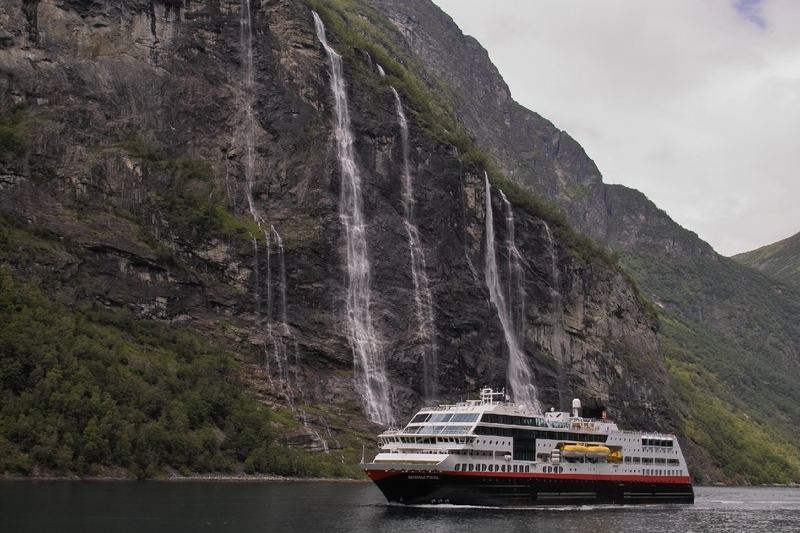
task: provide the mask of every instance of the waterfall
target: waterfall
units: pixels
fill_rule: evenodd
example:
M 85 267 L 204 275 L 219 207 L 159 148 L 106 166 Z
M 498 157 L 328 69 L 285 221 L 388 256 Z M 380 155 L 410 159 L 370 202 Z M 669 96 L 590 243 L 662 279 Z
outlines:
M 506 302 L 515 339 L 520 339 L 524 338 L 526 299 L 524 270 L 522 262 L 522 256 L 515 243 L 515 224 L 512 206 L 503 192 L 498 189 L 504 208 L 507 235 L 506 240 L 507 262 L 506 267 L 507 275 Z
M 299 388 L 298 370 L 299 362 L 299 356 L 296 342 L 288 326 L 286 296 L 285 254 L 282 238 L 273 225 L 263 231 L 266 242 L 266 287 L 267 299 L 264 319 L 266 323 L 267 338 L 265 348 L 268 369 L 272 358 L 277 368 L 278 391 L 283 395 L 290 407 L 294 410 L 295 389 Z M 290 362 L 288 342 L 294 347 L 294 359 L 295 371 L 293 380 L 290 371 Z M 278 279 L 277 284 L 273 282 L 273 256 L 277 259 Z M 274 302 L 276 301 L 273 294 L 277 289 L 279 322 L 275 322 Z
M 426 262 L 415 220 L 415 204 L 413 192 L 413 177 L 411 173 L 409 159 L 409 134 L 408 125 L 401 99 L 395 88 L 391 87 L 396 103 L 396 109 L 400 127 L 403 163 L 402 170 L 402 180 L 403 184 L 402 197 L 404 212 L 404 224 L 408 238 L 412 279 L 414 287 L 415 313 L 418 326 L 417 337 L 424 342 L 422 354 L 423 370 L 423 387 L 424 397 L 429 400 L 435 399 L 438 379 L 437 372 L 437 349 L 435 341 L 436 336 L 432 298 L 426 271 Z M 379 72 L 383 74 L 383 70 L 378 64 Z
M 259 316 L 261 312 L 261 294 L 260 281 L 259 266 L 258 241 L 256 236 L 251 235 L 253 246 L 253 254 L 254 258 L 253 263 L 253 276 L 254 288 L 253 286 L 256 302 L 256 312 Z
M 366 230 L 362 207 L 361 177 L 355 161 L 354 147 L 341 56 L 328 44 L 324 24 L 315 11 L 313 15 L 317 35 L 329 59 L 331 79 L 330 84 L 333 97 L 336 122 L 335 133 L 337 152 L 341 170 L 340 219 L 343 225 L 346 242 L 347 281 L 346 312 L 350 340 L 354 354 L 354 363 L 358 383 L 365 402 L 366 414 L 371 421 L 389 425 L 393 420 L 392 410 L 389 399 L 389 386 L 383 358 L 372 322 L 370 306 L 371 295 L 370 286 L 370 266 L 367 253 Z
M 551 289 L 552 297 L 553 325 L 551 345 L 551 352 L 558 365 L 558 396 L 560 409 L 568 409 L 567 400 L 564 396 L 568 391 L 568 378 L 566 372 L 566 353 L 565 346 L 566 338 L 563 325 L 563 300 L 560 289 L 560 276 L 558 268 L 558 262 L 554 239 L 548 224 L 544 221 L 544 227 L 549 245 L 551 269 Z
M 246 193 L 249 211 L 258 223 L 259 217 L 256 210 L 252 193 L 255 177 L 255 125 L 254 102 L 254 68 L 252 38 L 252 18 L 250 0 L 241 0 L 240 15 L 240 38 L 242 71 L 242 106 L 244 110 L 244 120 L 242 126 L 244 130 Z
M 501 323 L 509 353 L 507 379 L 515 402 L 528 405 L 536 410 L 541 411 L 533 376 L 525 355 L 520 346 L 524 327 L 524 273 L 521 263 L 521 256 L 514 242 L 514 220 L 510 205 L 504 197 L 504 203 L 507 204 L 506 214 L 508 255 L 508 271 L 515 273 L 516 279 L 508 278 L 509 286 L 514 285 L 517 289 L 514 300 L 507 301 L 506 294 L 512 294 L 511 288 L 504 294 L 497 265 L 490 183 L 485 173 L 486 216 L 485 214 L 486 234 L 485 280 L 490 293 L 490 300 L 495 306 Z

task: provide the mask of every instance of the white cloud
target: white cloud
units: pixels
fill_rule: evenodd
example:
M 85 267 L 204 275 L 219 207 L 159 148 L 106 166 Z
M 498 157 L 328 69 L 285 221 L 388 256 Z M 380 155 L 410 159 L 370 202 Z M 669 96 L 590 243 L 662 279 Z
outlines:
M 597 163 L 608 183 L 621 183 L 641 190 L 683 225 L 695 231 L 724 255 L 743 251 L 784 238 L 800 230 L 800 92 L 800 3 L 792 0 L 675 0 L 668 2 L 643 2 L 639 0 L 494 0 L 434 0 L 469 34 L 474 36 L 485 46 L 519 102 L 543 115 L 577 139 Z

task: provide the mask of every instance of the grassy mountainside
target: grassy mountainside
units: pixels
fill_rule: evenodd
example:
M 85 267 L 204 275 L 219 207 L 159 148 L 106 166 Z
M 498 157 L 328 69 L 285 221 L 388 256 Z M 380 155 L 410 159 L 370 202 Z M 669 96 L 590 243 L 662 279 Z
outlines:
M 800 480 L 797 464 L 800 390 L 794 382 L 800 366 L 800 326 L 798 322 L 800 298 L 795 291 L 717 254 L 695 234 L 679 226 L 640 192 L 618 185 L 604 184 L 599 170 L 577 142 L 547 120 L 517 104 L 485 50 L 473 38 L 463 35 L 451 19 L 428 0 L 369 0 L 389 17 L 402 36 L 397 46 L 414 52 L 428 70 L 428 86 L 444 85 L 449 89 L 440 93 L 476 141 L 514 181 L 562 207 L 572 225 L 618 255 L 625 268 L 657 307 L 661 320 L 660 342 L 669 362 L 674 391 L 681 397 L 682 431 L 688 441 L 695 473 L 700 481 L 719 480 L 753 482 Z M 753 435 L 761 435 L 766 445 L 755 461 Z M 711 423 L 708 413 L 723 411 L 725 423 Z
M 764 246 L 752 251 L 735 255 L 731 258 L 742 264 L 756 269 L 772 278 L 792 286 L 800 290 L 800 233 L 788 238 L 769 245 Z
M 304 475 L 351 475 L 362 448 L 373 444 L 378 427 L 366 420 L 359 379 L 370 371 L 353 353 L 347 320 L 347 256 L 339 210 L 342 184 L 336 152 L 329 64 L 317 38 L 309 7 L 316 7 L 327 23 L 329 41 L 342 53 L 369 244 L 372 317 L 376 343 L 384 353 L 392 406 L 400 422 L 422 402 L 422 338 L 418 332 L 401 186 L 405 155 L 392 86 L 398 90 L 408 115 L 408 158 L 415 175 L 415 215 L 435 306 L 439 398 L 447 401 L 473 394 L 479 384 L 503 385 L 508 364 L 507 344 L 482 274 L 486 221 L 484 170 L 490 174 L 495 209 L 501 208 L 499 187 L 514 205 L 518 248 L 525 261 L 525 349 L 541 381 L 542 400 L 557 406 L 574 392 L 607 400 L 622 421 L 643 419 L 664 430 L 675 426 L 674 402 L 665 400 L 667 369 L 657 344 L 654 315 L 610 254 L 580 234 L 546 202 L 508 181 L 463 131 L 456 116 L 412 54 L 392 45 L 399 36 L 386 17 L 358 1 L 176 2 L 172 0 L 64 1 L 0 3 L 0 263 L 8 272 L 3 282 L 2 348 L 1 470 L 17 473 L 130 474 L 145 477 L 171 472 L 262 472 Z M 554 355 L 568 316 L 571 367 L 561 372 Z M 509 229 L 498 216 L 497 239 L 507 239 Z M 253 34 L 243 38 L 246 18 L 252 19 Z
M 200 472 L 333 476 L 354 476 L 358 472 L 326 455 L 312 454 L 281 445 L 275 438 L 294 424 L 286 413 L 268 408 L 242 386 L 240 365 L 232 355 L 199 339 L 195 332 L 136 318 L 129 313 L 96 305 L 76 306 L 46 295 L 33 279 L 22 283 L 6 268 L 0 268 L 0 397 L 0 472 L 21 475 L 132 475 L 138 477 L 155 477 L 173 470 L 185 475 Z M 0 227 L 0 243 L 9 244 L 19 237 L 19 229 Z M 28 243 L 52 246 L 30 235 Z

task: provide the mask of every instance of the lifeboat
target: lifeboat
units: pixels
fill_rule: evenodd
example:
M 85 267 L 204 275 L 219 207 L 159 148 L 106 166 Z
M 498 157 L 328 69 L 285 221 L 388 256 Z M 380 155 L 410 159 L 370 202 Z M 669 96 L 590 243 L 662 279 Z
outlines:
M 612 451 L 608 456 L 607 460 L 610 462 L 617 462 L 617 463 L 622 461 L 622 454 L 621 450 L 615 450 L 617 451 Z
M 595 459 L 603 459 L 608 457 L 610 453 L 610 449 L 608 447 L 600 445 L 601 446 L 590 446 L 586 447 L 586 453 L 587 457 Z
M 580 444 L 565 444 L 561 449 L 561 456 L 568 458 L 582 458 L 587 454 L 588 448 L 587 446 Z

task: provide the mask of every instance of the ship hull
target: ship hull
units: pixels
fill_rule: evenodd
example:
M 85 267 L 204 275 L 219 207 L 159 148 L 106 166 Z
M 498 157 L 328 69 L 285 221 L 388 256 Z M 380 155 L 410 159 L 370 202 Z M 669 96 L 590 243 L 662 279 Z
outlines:
M 694 502 L 693 488 L 687 478 L 672 478 L 655 480 L 651 478 L 613 479 L 589 476 L 545 476 L 501 475 L 431 472 L 389 472 L 377 470 L 367 470 L 368 474 L 383 493 L 389 502 L 409 505 L 436 504 L 527 507 L 531 506 L 663 504 L 668 503 L 690 504 Z

